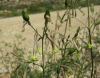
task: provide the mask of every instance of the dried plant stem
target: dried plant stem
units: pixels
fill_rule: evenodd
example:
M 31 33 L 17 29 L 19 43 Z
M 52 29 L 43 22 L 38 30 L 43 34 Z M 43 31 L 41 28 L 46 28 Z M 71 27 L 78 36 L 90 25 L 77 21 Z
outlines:
M 4 60 L 4 58 L 2 50 L 1 49 L 2 60 L 3 64 L 5 67 L 7 71 L 10 75 L 11 78 L 11 73 L 9 69 Z

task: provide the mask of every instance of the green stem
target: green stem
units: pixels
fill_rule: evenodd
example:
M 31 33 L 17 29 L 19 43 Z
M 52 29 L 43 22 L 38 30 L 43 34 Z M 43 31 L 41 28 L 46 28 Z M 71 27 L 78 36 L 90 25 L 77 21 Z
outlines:
M 44 49 L 43 51 L 44 45 L 43 47 L 44 43 L 43 45 L 44 38 L 42 38 L 42 55 L 43 67 L 43 78 L 45 77 L 45 71 L 44 60 Z
M 89 9 L 89 0 L 88 1 L 88 26 L 89 38 L 89 42 L 92 46 L 91 35 L 90 21 L 90 17 L 89 14 L 90 16 Z M 94 68 L 93 64 L 94 66 L 93 56 L 93 52 L 92 48 L 90 49 L 91 53 L 91 59 L 92 67 L 91 74 L 91 78 L 93 78 L 93 74 Z
M 47 25 L 46 24 L 43 31 L 42 42 L 42 55 L 43 67 L 43 78 L 45 78 L 45 68 L 44 55 L 44 49 L 43 51 L 44 47 L 44 40 L 46 29 Z
M 91 47 L 90 52 L 91 50 L 91 59 L 92 67 L 91 74 L 91 78 L 93 78 L 94 65 L 93 55 L 93 51 Z M 91 31 L 92 30 L 88 29 L 89 33 L 89 42 L 92 46 L 91 37 Z

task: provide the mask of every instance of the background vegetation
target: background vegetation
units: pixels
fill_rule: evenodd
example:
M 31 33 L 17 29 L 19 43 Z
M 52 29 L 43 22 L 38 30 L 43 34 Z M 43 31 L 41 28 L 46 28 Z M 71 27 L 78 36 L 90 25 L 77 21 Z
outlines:
M 6 5 L 0 5 L 0 10 L 4 12 L 2 13 L 0 13 L 1 18 L 2 17 L 6 17 L 17 16 L 21 15 L 21 10 L 24 9 L 25 9 L 29 12 L 27 13 L 35 14 L 33 13 L 38 13 L 45 12 L 45 9 L 48 8 L 52 11 L 59 10 L 61 10 L 66 9 L 64 5 L 64 2 L 63 1 L 57 2 L 56 2 L 53 0 L 49 0 L 45 2 L 41 2 L 34 4 L 35 3 L 29 4 L 24 4 L 13 6 L 13 3 L 11 7 L 11 4 L 10 6 L 5 4 Z M 82 1 L 84 0 L 80 0 L 78 4 L 78 5 L 82 7 L 86 7 L 87 5 L 87 1 L 86 0 Z M 94 2 L 94 0 L 90 0 L 90 3 L 95 5 L 99 5 L 100 3 L 100 1 L 99 0 L 95 0 Z

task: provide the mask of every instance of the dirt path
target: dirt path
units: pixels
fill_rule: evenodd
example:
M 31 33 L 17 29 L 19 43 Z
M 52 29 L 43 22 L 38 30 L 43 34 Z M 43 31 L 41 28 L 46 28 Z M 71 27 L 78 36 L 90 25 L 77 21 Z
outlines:
M 4 19 L 0 19 L 0 30 L 3 32 L 0 34 L 1 40 L 0 38 L 0 42 L 4 41 L 7 42 L 13 42 L 15 40 L 15 36 L 16 34 L 20 34 L 24 37 L 27 38 L 27 42 L 32 44 L 30 44 L 30 46 L 32 45 L 34 32 L 31 28 L 30 26 L 26 25 L 25 28 L 26 29 L 25 32 L 21 32 L 22 30 L 23 20 L 21 16 L 17 16 L 19 17 L 13 17 Z M 44 13 L 41 13 L 39 14 L 30 15 L 30 20 L 33 26 L 38 30 L 41 35 L 44 24 Z M 77 18 L 83 22 L 84 23 L 86 23 L 87 13 L 86 14 L 87 9 L 85 8 L 81 9 L 83 10 L 84 13 L 85 11 L 85 16 L 83 16 L 83 15 L 78 9 L 77 12 Z M 72 27 L 70 27 L 70 32 L 71 34 L 76 30 L 78 26 L 83 26 L 81 23 L 74 19 L 72 19 Z M 49 24 L 50 29 L 53 30 L 55 26 L 55 22 L 57 17 L 56 11 L 57 12 L 56 10 L 55 12 L 51 12 L 51 18 L 54 24 Z M 99 11 L 100 6 L 96 6 L 95 8 L 95 12 Z M 64 28 L 65 23 L 64 25 L 63 23 L 62 27 L 59 32 L 63 32 Z M 59 12 L 61 16 L 62 16 L 65 11 L 66 10 L 63 10 Z
M 12 43 L 13 44 L 15 40 L 16 42 L 15 36 L 16 34 L 20 34 L 21 35 L 25 38 L 26 38 L 25 42 L 21 45 L 27 47 L 28 51 L 32 51 L 33 47 L 32 48 L 33 44 L 34 32 L 31 28 L 30 26 L 26 25 L 25 28 L 25 32 L 21 32 L 22 30 L 23 20 L 21 16 L 17 16 L 19 17 L 14 17 L 2 19 L 0 19 L 0 30 L 2 31 L 0 35 L 0 43 L 1 41 L 0 48 L 3 48 L 1 49 L 5 50 L 4 45 L 3 47 L 2 42 Z M 38 30 L 41 35 L 44 24 L 44 13 L 41 13 L 39 14 L 30 15 L 30 20 L 33 26 Z M 75 29 L 76 30 L 78 26 L 83 26 L 82 24 L 73 18 L 72 21 L 72 27 L 69 28 L 70 31 L 67 31 L 68 34 L 71 34 L 72 37 L 73 33 L 75 33 Z M 81 20 L 82 22 L 86 24 L 87 12 L 87 8 L 82 8 L 82 11 L 85 12 L 85 16 L 83 16 L 83 15 L 78 9 L 77 12 L 77 19 Z M 51 18 L 53 22 L 53 24 L 49 24 L 49 28 L 52 30 L 54 30 L 56 18 L 57 18 L 57 13 L 56 13 L 57 11 L 53 12 L 51 12 Z M 95 12 L 98 12 L 100 10 L 100 6 L 95 6 Z M 64 23 L 59 31 L 59 32 L 63 32 L 64 30 L 65 23 Z M 61 16 L 64 14 L 65 10 L 63 10 L 59 12 Z M 0 71 L 3 71 L 1 67 L 0 69 Z M 0 65 L 1 66 L 1 62 Z

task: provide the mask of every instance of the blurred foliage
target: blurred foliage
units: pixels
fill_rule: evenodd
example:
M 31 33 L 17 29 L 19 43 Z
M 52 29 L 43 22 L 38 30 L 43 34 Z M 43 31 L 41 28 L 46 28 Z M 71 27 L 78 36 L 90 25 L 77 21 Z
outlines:
M 41 2 L 36 4 L 34 3 L 28 5 L 26 4 L 18 5 L 14 6 L 10 5 L 11 6 L 7 5 L 6 6 L 4 5 L 0 5 L 0 10 L 4 10 L 3 11 L 7 10 L 11 11 L 11 13 L 3 14 L 5 13 L 0 14 L 2 17 L 6 17 L 17 16 L 21 15 L 21 10 L 23 9 L 27 9 L 29 13 L 37 13 L 44 12 L 46 8 L 48 8 L 52 11 L 59 10 L 67 9 L 65 8 L 63 3 L 65 2 L 61 1 L 63 2 L 59 1 L 61 2 L 56 2 L 53 0 L 49 0 L 51 1 Z M 82 7 L 86 7 L 87 6 L 86 2 L 87 4 L 87 0 L 82 1 L 84 0 L 79 0 L 78 4 L 76 4 Z M 95 0 L 94 2 L 94 0 L 90 0 L 90 4 L 99 5 L 100 3 L 100 1 L 99 0 Z M 18 13 L 17 10 L 20 10 Z

